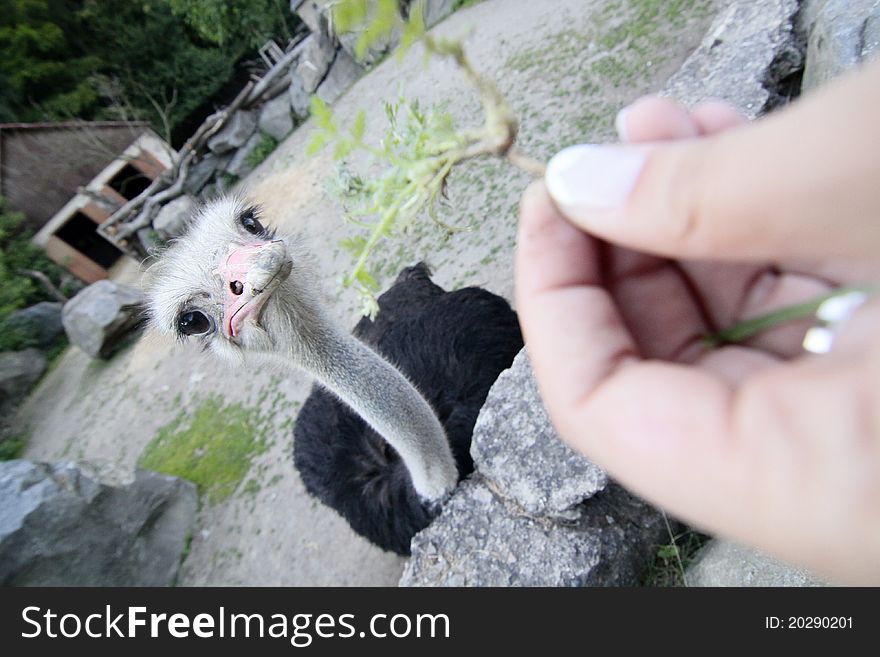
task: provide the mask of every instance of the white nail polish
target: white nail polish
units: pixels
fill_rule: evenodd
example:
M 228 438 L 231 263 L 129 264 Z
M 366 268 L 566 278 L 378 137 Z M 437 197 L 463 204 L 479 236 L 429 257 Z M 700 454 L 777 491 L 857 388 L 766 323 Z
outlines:
M 562 211 L 572 217 L 577 218 L 591 211 L 614 208 L 624 204 L 632 191 L 643 168 L 647 154 L 647 148 L 639 146 L 595 145 L 584 144 L 566 148 L 553 157 L 548 164 L 544 181 L 551 196 Z
M 832 349 L 837 333 L 841 327 L 869 297 L 868 293 L 858 290 L 853 290 L 832 297 L 823 302 L 816 312 L 816 317 L 822 325 L 812 327 L 806 333 L 802 345 L 805 351 L 816 354 L 828 353 Z
M 803 349 L 809 353 L 818 354 L 824 354 L 829 352 L 832 348 L 835 336 L 833 330 L 826 327 L 812 327 L 805 334 L 802 344 Z

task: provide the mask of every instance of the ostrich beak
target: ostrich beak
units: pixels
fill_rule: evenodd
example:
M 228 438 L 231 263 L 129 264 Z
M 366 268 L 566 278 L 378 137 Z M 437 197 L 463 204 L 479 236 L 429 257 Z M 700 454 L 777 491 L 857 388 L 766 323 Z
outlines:
M 292 265 L 286 246 L 282 240 L 273 241 L 241 246 L 231 245 L 226 256 L 214 273 L 222 278 L 225 289 L 223 320 L 223 331 L 227 338 L 233 339 L 239 336 L 247 319 L 257 322 L 263 307 L 273 292 L 290 274 Z

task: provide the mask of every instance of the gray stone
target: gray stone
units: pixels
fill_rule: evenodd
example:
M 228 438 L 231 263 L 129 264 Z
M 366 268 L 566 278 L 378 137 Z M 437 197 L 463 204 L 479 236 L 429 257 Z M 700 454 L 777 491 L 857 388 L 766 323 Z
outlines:
M 329 23 L 328 18 L 329 11 L 327 5 L 333 0 L 306 0 L 298 3 L 297 7 L 294 11 L 313 34 L 328 34 L 327 27 Z
M 258 132 L 253 135 L 242 147 L 238 149 L 226 168 L 226 172 L 238 178 L 243 177 L 253 171 L 254 167 L 248 161 L 250 154 L 259 146 L 263 136 Z
M 267 102 L 261 110 L 258 122 L 259 129 L 264 133 L 268 134 L 278 141 L 282 141 L 293 129 L 293 121 L 288 94 L 282 94 Z
M 16 405 L 27 396 L 31 389 L 44 373 L 47 366 L 46 359 L 39 350 L 31 348 L 20 351 L 0 353 L 0 420 L 4 420 L 6 416 L 10 414 Z
M 61 320 L 62 303 L 45 301 L 14 312 L 6 320 L 4 330 L 17 332 L 26 336 L 29 344 L 41 348 L 51 347 L 64 332 Z
M 446 18 L 455 11 L 455 0 L 423 0 L 424 4 L 424 13 L 423 13 L 425 24 L 428 28 L 432 27 Z
M 336 55 L 336 48 L 330 37 L 318 34 L 313 34 L 306 38 L 304 47 L 297 66 L 295 70 L 299 75 L 306 92 L 313 93 L 324 79 Z
M 502 373 L 491 389 L 475 425 L 471 448 L 476 468 L 494 484 L 495 488 L 533 515 L 566 516 L 573 507 L 605 488 L 608 480 L 603 470 L 572 450 L 560 440 L 542 403 L 524 348 L 514 361 L 510 369 Z
M 808 3 L 812 8 L 805 20 L 808 33 L 808 45 L 803 80 L 803 90 L 808 91 L 814 89 L 876 55 L 880 45 L 880 0 L 828 0 L 820 4 L 816 2 Z
M 222 129 L 208 140 L 208 148 L 216 154 L 222 154 L 240 147 L 249 139 L 256 129 L 257 119 L 254 111 L 239 110 L 232 115 Z
M 290 5 L 289 3 L 290 11 L 293 15 L 303 3 L 305 1 L 304 0 L 290 0 Z
M 183 234 L 187 229 L 195 208 L 195 201 L 191 196 L 184 194 L 166 203 L 159 211 L 153 222 L 153 228 L 158 234 L 160 239 L 167 240 Z
M 292 112 L 296 116 L 301 119 L 308 117 L 309 113 L 311 94 L 306 91 L 301 77 L 299 73 L 296 69 L 292 69 L 290 73 L 290 83 L 288 89 L 288 98 Z
M 808 573 L 780 562 L 751 548 L 747 548 L 731 542 L 719 539 L 714 539 L 701 549 L 693 563 L 686 572 L 686 581 L 689 586 L 704 587 L 805 587 L 824 586 L 823 583 Z
M 413 539 L 412 554 L 400 581 L 401 586 L 625 586 L 638 584 L 658 545 L 667 535 L 662 515 L 614 483 L 584 503 L 585 509 L 576 522 L 560 523 L 530 516 L 496 494 L 485 479 L 477 473 L 459 486 L 434 522 Z
M 107 485 L 86 468 L 69 463 L 51 464 L 15 460 L 0 463 L 0 539 L 0 584 L 24 586 L 167 586 L 174 583 L 188 536 L 195 519 L 198 499 L 195 488 L 190 482 L 140 469 L 127 485 Z
M 197 163 L 190 167 L 184 186 L 185 192 L 190 195 L 195 196 L 199 193 L 215 174 L 218 171 L 224 168 L 232 157 L 234 153 L 231 151 L 223 155 L 216 155 L 212 153 L 208 153 L 200 159 Z
M 356 61 L 364 66 L 368 67 L 374 64 L 386 54 L 394 49 L 399 44 L 401 36 L 401 32 L 400 27 L 396 28 L 388 35 L 376 40 L 361 55 L 357 51 L 357 43 L 360 38 L 360 32 L 349 32 L 335 35 L 339 43 L 341 48 L 347 53 Z
M 139 290 L 107 280 L 101 280 L 86 287 L 64 305 L 62 313 L 62 321 L 70 342 L 77 346 L 91 356 L 105 358 L 111 355 L 132 329 L 142 321 L 142 308 L 143 296 Z
M 147 255 L 151 256 L 161 252 L 165 244 L 161 237 L 154 228 L 148 227 L 137 230 L 136 235 Z
M 785 101 L 784 80 L 802 68 L 804 44 L 795 25 L 795 20 L 799 7 L 799 0 L 774 0 L 770 2 L 755 2 L 751 0 L 736 0 L 716 18 L 702 43 L 664 87 L 664 95 L 673 96 L 689 106 L 710 98 L 726 99 L 752 119 Z
M 349 54 L 340 49 L 326 77 L 317 90 L 317 96 L 326 103 L 331 104 L 337 100 L 354 82 L 360 78 L 365 70 Z

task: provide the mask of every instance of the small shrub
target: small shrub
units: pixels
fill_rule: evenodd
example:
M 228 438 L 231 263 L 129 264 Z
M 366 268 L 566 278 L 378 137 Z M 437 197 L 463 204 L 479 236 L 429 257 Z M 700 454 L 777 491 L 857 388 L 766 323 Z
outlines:
M 267 158 L 277 147 L 279 142 L 273 137 L 266 133 L 261 133 L 261 137 L 256 147 L 246 156 L 245 161 L 250 167 L 255 168 Z

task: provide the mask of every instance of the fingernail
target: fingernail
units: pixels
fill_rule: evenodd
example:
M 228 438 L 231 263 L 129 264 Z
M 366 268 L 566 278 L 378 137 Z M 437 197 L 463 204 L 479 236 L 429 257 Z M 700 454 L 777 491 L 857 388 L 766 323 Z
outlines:
M 625 143 L 629 142 L 627 127 L 627 119 L 630 112 L 630 106 L 626 106 L 618 112 L 615 121 L 615 127 L 620 141 Z
M 584 144 L 566 148 L 553 157 L 548 164 L 544 181 L 551 196 L 562 211 L 573 218 L 579 218 L 583 213 L 598 210 L 606 210 L 623 205 L 631 193 L 646 161 L 647 149 L 637 146 L 599 145 Z
M 852 316 L 854 312 L 868 300 L 869 296 L 865 291 L 853 290 L 842 294 L 834 296 L 823 302 L 816 312 L 816 317 L 822 324 L 811 328 L 806 332 L 802 345 L 805 351 L 816 354 L 828 353 L 833 346 L 837 334 L 844 323 Z

